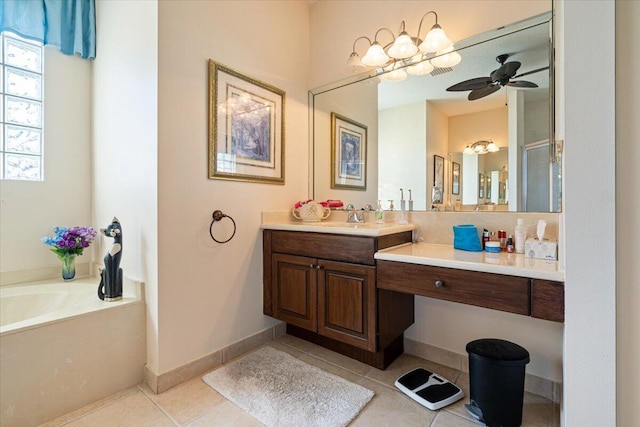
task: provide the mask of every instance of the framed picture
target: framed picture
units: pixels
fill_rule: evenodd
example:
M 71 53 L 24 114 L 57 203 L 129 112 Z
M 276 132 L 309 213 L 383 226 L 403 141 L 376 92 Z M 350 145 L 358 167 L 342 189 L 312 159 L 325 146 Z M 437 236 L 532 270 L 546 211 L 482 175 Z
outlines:
M 277 184 L 284 184 L 284 139 L 285 123 L 284 116 L 285 92 L 268 84 L 247 76 L 209 59 L 209 178 Z
M 485 189 L 485 175 L 481 173 L 479 175 L 478 198 L 480 199 L 484 199 Z
M 486 177 L 486 199 L 491 199 L 491 178 L 488 174 Z
M 455 162 L 452 162 L 452 194 L 455 195 L 459 195 L 460 193 L 460 164 Z
M 438 155 L 434 155 L 434 182 L 433 186 L 442 189 L 444 188 L 444 158 Z
M 331 117 L 331 188 L 336 188 L 358 190 L 366 190 L 367 160 L 366 156 L 367 152 L 367 126 L 332 112 Z

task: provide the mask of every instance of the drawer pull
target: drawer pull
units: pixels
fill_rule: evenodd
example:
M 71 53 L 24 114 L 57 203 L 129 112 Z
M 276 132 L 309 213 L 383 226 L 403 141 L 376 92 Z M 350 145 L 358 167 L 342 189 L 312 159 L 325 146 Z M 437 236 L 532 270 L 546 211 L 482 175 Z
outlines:
M 435 282 L 435 286 L 438 288 L 440 288 L 444 287 L 444 282 L 440 280 L 436 280 Z

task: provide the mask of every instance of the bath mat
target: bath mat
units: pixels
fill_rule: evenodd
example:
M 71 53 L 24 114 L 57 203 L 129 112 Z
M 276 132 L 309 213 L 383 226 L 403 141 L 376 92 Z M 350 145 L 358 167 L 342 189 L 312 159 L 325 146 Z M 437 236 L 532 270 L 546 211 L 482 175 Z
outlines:
M 332 426 L 346 426 L 373 397 L 374 392 L 337 376 L 305 363 L 284 352 L 265 346 L 204 376 L 203 381 L 218 392 L 267 426 L 271 427 Z

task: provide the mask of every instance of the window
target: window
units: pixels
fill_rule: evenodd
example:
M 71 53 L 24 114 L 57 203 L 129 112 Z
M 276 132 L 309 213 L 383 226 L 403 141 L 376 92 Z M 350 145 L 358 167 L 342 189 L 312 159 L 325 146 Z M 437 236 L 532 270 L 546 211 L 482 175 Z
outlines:
M 43 181 L 43 97 L 43 49 L 40 43 L 24 39 L 11 33 L 3 32 L 0 36 L 0 93 L 1 97 L 0 108 L 0 154 L 2 158 L 0 165 L 0 179 Z

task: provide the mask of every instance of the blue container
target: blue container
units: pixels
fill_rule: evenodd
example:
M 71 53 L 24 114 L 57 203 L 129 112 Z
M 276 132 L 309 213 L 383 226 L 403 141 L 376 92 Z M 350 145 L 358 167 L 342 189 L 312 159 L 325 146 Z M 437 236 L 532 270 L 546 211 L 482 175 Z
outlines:
M 453 226 L 454 240 L 454 248 L 467 251 L 473 251 L 477 252 L 482 251 L 482 247 L 476 226 L 469 224 L 459 225 Z

